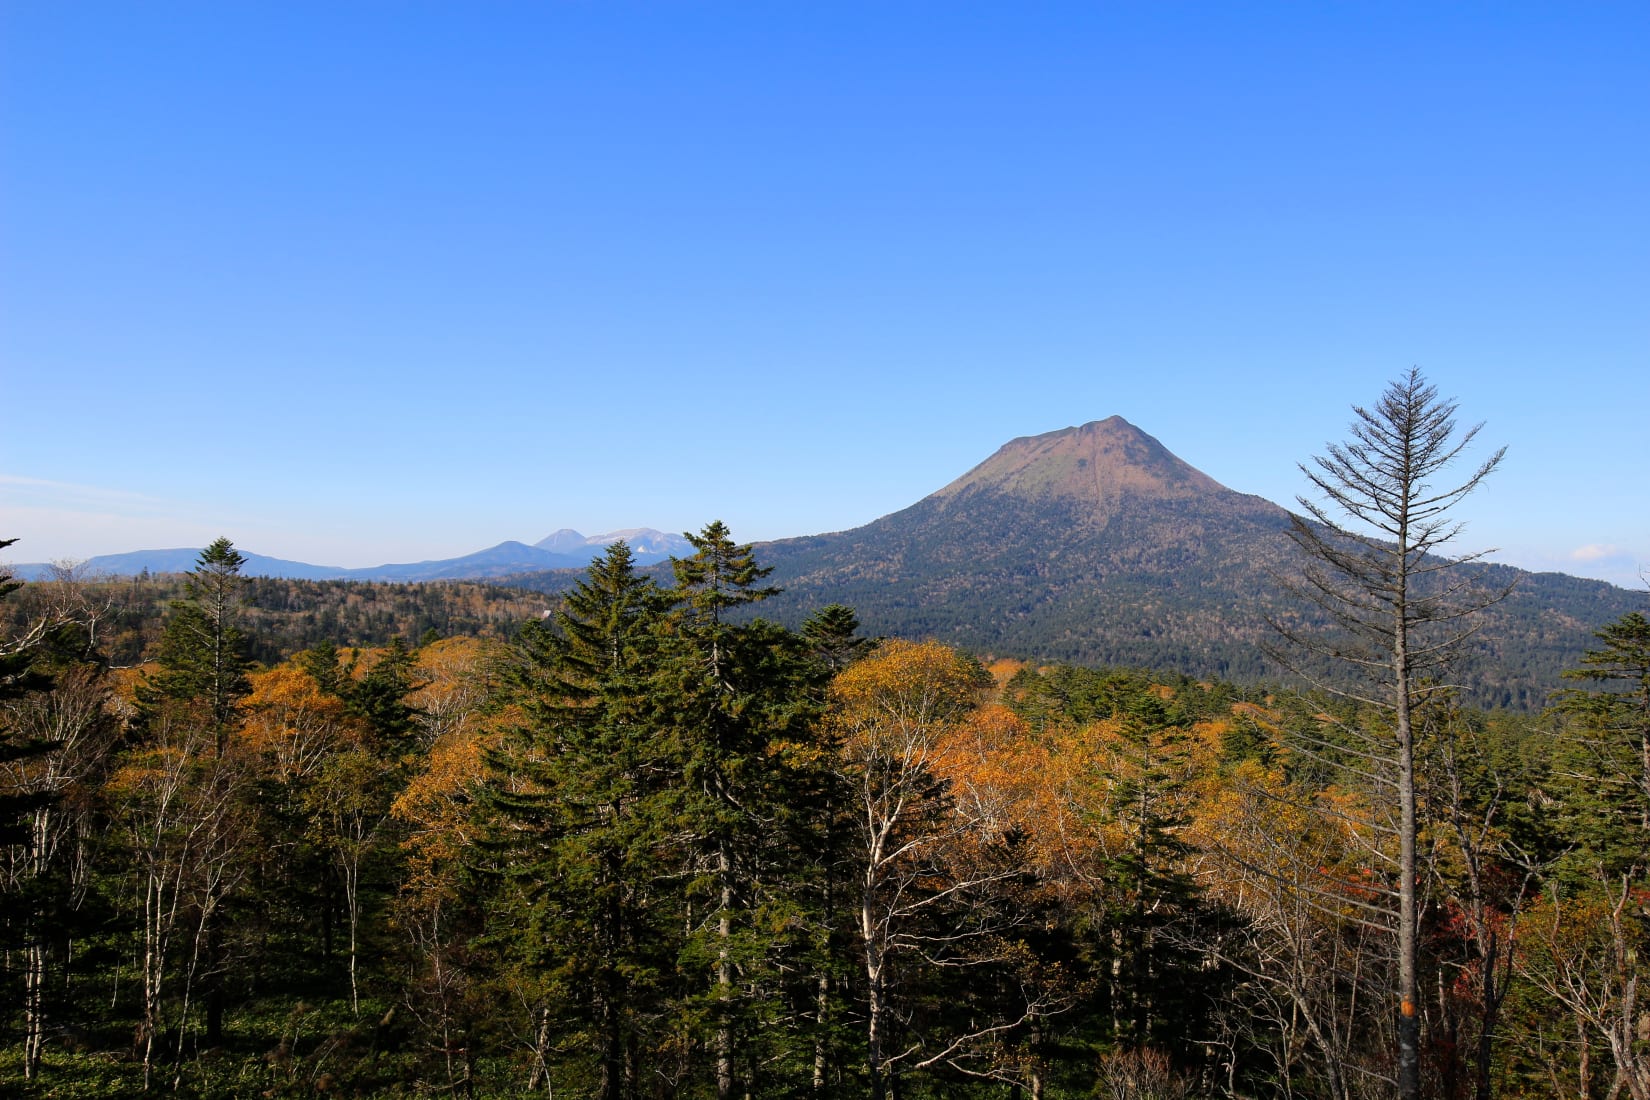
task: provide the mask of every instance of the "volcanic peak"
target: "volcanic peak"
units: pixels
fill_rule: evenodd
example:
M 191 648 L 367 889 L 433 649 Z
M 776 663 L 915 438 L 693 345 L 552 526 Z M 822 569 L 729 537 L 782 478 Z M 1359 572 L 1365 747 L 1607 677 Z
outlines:
M 1106 419 L 1035 436 L 1015 438 L 969 472 L 933 494 L 932 500 L 942 501 L 982 492 L 1036 501 L 1058 500 L 1080 504 L 1106 514 L 1116 509 L 1125 496 L 1175 500 L 1230 493 L 1225 487 L 1175 456 L 1157 440 L 1117 415 Z

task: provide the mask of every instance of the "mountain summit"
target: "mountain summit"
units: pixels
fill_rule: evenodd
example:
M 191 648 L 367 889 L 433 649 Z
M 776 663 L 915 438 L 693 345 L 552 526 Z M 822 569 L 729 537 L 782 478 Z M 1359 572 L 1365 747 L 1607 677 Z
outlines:
M 1128 497 L 1184 500 L 1231 491 L 1174 455 L 1157 440 L 1117 415 L 1107 419 L 1035 436 L 1014 439 L 970 471 L 932 495 L 942 501 L 978 492 L 996 493 L 1032 501 L 1068 501 L 1103 520 L 1119 512 Z

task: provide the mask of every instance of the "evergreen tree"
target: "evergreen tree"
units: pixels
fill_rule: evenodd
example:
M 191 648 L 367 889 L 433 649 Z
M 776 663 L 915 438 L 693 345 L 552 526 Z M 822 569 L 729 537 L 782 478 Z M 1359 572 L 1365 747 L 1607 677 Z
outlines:
M 143 699 L 152 709 L 161 699 L 200 706 L 214 734 L 217 750 L 221 755 L 234 720 L 236 703 L 248 692 L 245 639 L 238 625 L 245 579 L 239 574 L 245 560 L 228 539 L 220 537 L 202 551 L 185 584 L 186 599 L 177 603 L 161 637 L 155 657 L 162 670 L 148 679 Z
M 186 599 L 175 603 L 154 655 L 161 669 L 139 687 L 140 717 L 153 737 L 157 730 L 170 727 L 162 738 L 170 742 L 177 728 L 204 732 L 211 752 L 196 752 L 192 737 L 184 736 L 188 760 L 178 773 L 180 782 L 201 798 L 202 816 L 193 831 L 183 830 L 180 846 L 195 858 L 197 840 L 204 837 L 209 855 L 201 858 L 196 942 L 188 969 L 191 976 L 198 970 L 206 992 L 206 1043 L 220 1044 L 225 1007 L 223 910 L 245 875 L 244 861 L 254 829 L 246 823 L 258 808 L 249 797 L 249 771 L 229 751 L 239 702 L 249 691 L 246 639 L 238 626 L 246 581 L 239 573 L 246 559 L 222 536 L 203 549 L 185 583 Z M 176 1051 L 181 1074 L 183 1043 L 181 1031 Z M 186 981 L 184 995 L 186 1006 L 190 992 Z M 164 753 L 178 751 L 169 743 Z
M 417 727 L 419 709 L 407 701 L 408 696 L 422 687 L 415 677 L 415 657 L 398 634 L 391 638 L 366 674 L 359 679 L 351 679 L 349 674 L 355 666 L 353 662 L 344 671 L 339 687 L 348 714 L 363 721 L 380 746 L 392 752 L 405 750 Z M 324 652 L 313 662 L 319 667 L 326 661 Z
M 41 623 L 17 636 L 0 641 L 0 702 L 50 687 L 51 680 L 39 661 L 45 641 L 46 624 Z M 26 793 L 0 793 L 0 844 L 22 843 L 28 839 L 28 830 L 22 823 L 23 819 L 39 802 L 38 796 Z M 9 723 L 0 724 L 0 764 L 41 755 L 50 750 L 50 746 L 27 737 Z M 8 571 L 0 570 L 0 599 L 6 598 L 22 587 L 22 582 L 15 580 Z M 0 550 L 12 545 L 16 539 L 0 540 Z
M 1587 651 L 1567 678 L 1595 686 L 1561 692 L 1555 709 L 1566 718 L 1567 748 L 1556 769 L 1563 849 L 1520 951 L 1519 973 L 1568 1012 L 1584 1048 L 1578 1064 L 1585 1095 L 1592 1049 L 1602 1049 L 1616 1069 L 1610 1095 L 1624 1091 L 1637 1100 L 1650 1100 L 1650 1019 L 1642 991 L 1650 982 L 1650 827 L 1650 619 L 1634 611 L 1596 633 L 1603 647 Z
M 800 632 L 812 653 L 830 675 L 834 675 L 870 651 L 876 642 L 858 634 L 860 623 L 853 609 L 841 604 L 830 604 L 813 613 L 803 623 Z
M 1573 719 L 1583 754 L 1576 771 L 1589 778 L 1576 786 L 1571 801 L 1578 828 L 1574 835 L 1608 875 L 1645 870 L 1650 860 L 1650 746 L 1650 619 L 1636 611 L 1603 628 L 1595 635 L 1604 645 L 1582 655 L 1581 667 L 1564 672 L 1565 678 L 1595 686 L 1567 690 L 1559 695 L 1556 709 Z
M 602 1100 L 636 1096 L 657 1068 L 659 1003 L 680 934 L 677 904 L 660 892 L 664 843 L 660 802 L 667 780 L 647 709 L 648 681 L 664 599 L 655 583 L 637 574 L 629 547 L 616 541 L 565 598 L 549 629 L 532 623 L 518 641 L 519 667 L 513 683 L 530 721 L 488 760 L 493 774 L 487 804 L 495 824 L 486 847 L 507 887 L 498 904 L 513 929 L 501 943 L 509 968 L 537 1005 L 535 1088 L 553 1044 L 586 1051 L 586 1071 L 574 1083 Z
M 340 654 L 334 642 L 329 639 L 324 639 L 295 657 L 295 663 L 313 679 L 320 693 L 342 699 L 347 683 L 347 675 L 342 667 Z
M 1186 930 L 1203 911 L 1200 897 L 1184 866 L 1190 848 L 1179 836 L 1188 823 L 1180 810 L 1185 802 L 1187 740 L 1182 717 L 1148 690 L 1122 701 L 1113 717 L 1119 727 L 1119 754 L 1126 766 L 1116 777 L 1111 801 L 1112 823 L 1127 840 L 1109 861 L 1110 927 L 1118 953 L 1111 973 L 1126 979 L 1112 984 L 1113 1016 L 1121 1039 L 1136 1047 L 1149 1046 L 1185 1052 L 1188 1025 L 1196 1019 L 1200 989 L 1213 983 L 1205 961 L 1185 953 Z
M 0 883 L 5 915 L 0 921 L 0 947 L 9 959 L 14 951 L 26 952 L 30 962 L 24 981 L 24 1076 L 33 1078 L 39 1073 L 42 1012 L 39 984 L 35 979 L 34 960 L 41 950 L 43 935 L 39 922 L 44 910 L 39 894 L 44 884 L 27 875 L 7 876 Z M 32 735 L 17 722 L 9 703 L 50 687 L 53 679 L 43 670 L 41 659 L 46 630 L 44 622 L 16 637 L 0 641 L 0 767 L 43 758 L 54 746 Z M 51 793 L 24 787 L 0 791 L 0 851 L 12 846 L 17 855 L 11 862 L 26 869 L 34 866 L 40 854 L 30 821 L 51 802 Z M 0 570 L 0 599 L 6 598 L 22 586 L 6 572 Z M 0 540 L 1 550 L 17 540 Z M 7 987 L 5 1004 L 15 1003 Z
M 763 932 L 759 924 L 800 927 L 790 886 L 798 872 L 795 832 L 811 808 L 793 787 L 798 774 L 788 766 L 783 747 L 809 742 L 817 710 L 814 666 L 797 636 L 765 623 L 735 625 L 730 614 L 778 591 L 760 584 L 772 570 L 758 565 L 750 547 L 735 543 L 723 523 L 714 522 L 689 539 L 696 553 L 673 562 L 676 581 L 652 693 L 656 719 L 680 779 L 674 794 L 674 827 L 682 838 L 690 928 L 682 969 L 709 974 L 708 988 L 683 1002 L 691 1017 L 703 1019 L 712 1052 L 717 1097 L 726 1100 L 742 1087 L 751 1089 L 758 1064 L 774 1069 L 783 1060 L 771 1051 L 758 1056 L 752 1043 L 777 1033 L 764 1025 L 764 1013 L 776 1008 L 776 957 L 793 946 Z

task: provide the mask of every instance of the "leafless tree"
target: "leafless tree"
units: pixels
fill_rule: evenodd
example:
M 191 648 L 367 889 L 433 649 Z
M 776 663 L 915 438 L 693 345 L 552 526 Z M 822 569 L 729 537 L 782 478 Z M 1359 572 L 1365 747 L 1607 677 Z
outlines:
M 1333 630 L 1311 637 L 1304 629 L 1274 622 L 1292 651 L 1327 656 L 1357 672 L 1356 681 L 1321 685 L 1389 716 L 1379 729 L 1347 728 L 1346 744 L 1303 746 L 1351 761 L 1373 790 L 1396 802 L 1392 927 L 1397 939 L 1397 1085 L 1403 1100 L 1415 1100 L 1421 1093 L 1418 976 L 1419 881 L 1415 710 L 1447 685 L 1441 675 L 1454 648 L 1474 631 L 1472 616 L 1508 593 L 1479 587 L 1474 570 L 1460 568 L 1484 555 L 1441 556 L 1463 527 L 1450 512 L 1499 465 L 1506 448 L 1499 449 L 1460 480 L 1438 484 L 1478 435 L 1482 424 L 1458 432 L 1455 401 L 1442 398 L 1416 369 L 1390 384 L 1373 408 L 1356 406 L 1349 438 L 1301 467 L 1318 496 L 1298 498 L 1305 514 L 1295 517 L 1290 531 L 1304 562 L 1291 587 L 1329 617 Z

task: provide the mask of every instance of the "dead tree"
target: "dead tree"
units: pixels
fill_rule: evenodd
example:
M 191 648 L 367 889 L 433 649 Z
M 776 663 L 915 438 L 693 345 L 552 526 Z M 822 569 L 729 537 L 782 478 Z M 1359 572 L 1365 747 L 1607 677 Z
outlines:
M 1303 556 L 1302 568 L 1288 586 L 1327 616 L 1332 629 L 1323 635 L 1274 621 L 1290 652 L 1326 656 L 1357 675 L 1320 685 L 1388 716 L 1381 730 L 1349 729 L 1343 743 L 1307 743 L 1299 748 L 1344 760 L 1377 792 L 1396 801 L 1391 926 L 1397 941 L 1397 1075 L 1399 1096 L 1411 1100 L 1420 1096 L 1420 1022 L 1418 1014 L 1418 895 L 1416 746 L 1414 712 L 1445 685 L 1441 675 L 1454 648 L 1474 631 L 1472 616 L 1508 593 L 1480 587 L 1476 570 L 1462 568 L 1488 551 L 1450 559 L 1441 552 L 1462 530 L 1450 511 L 1497 467 L 1506 449 L 1498 450 L 1459 482 L 1437 484 L 1477 436 L 1482 424 L 1457 432 L 1455 401 L 1441 398 L 1416 369 L 1389 385 L 1373 408 L 1356 407 L 1349 438 L 1302 467 L 1318 498 L 1298 497 L 1305 514 L 1294 518 L 1290 534 Z

